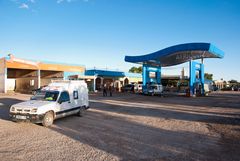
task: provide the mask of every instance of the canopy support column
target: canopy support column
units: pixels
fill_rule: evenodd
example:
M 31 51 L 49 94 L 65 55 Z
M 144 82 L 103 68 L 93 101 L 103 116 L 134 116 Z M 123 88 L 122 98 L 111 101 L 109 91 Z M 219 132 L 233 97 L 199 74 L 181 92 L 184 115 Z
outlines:
M 201 91 L 201 95 L 205 96 L 203 95 L 205 95 L 204 86 L 204 81 L 205 83 L 204 76 L 204 64 L 200 64 L 200 74 L 199 72 L 201 84 L 202 85 L 201 88 L 202 86 Z
M 198 63 L 191 60 L 189 63 L 190 66 L 189 71 L 190 69 L 189 73 L 190 77 L 189 80 L 190 96 L 196 96 L 197 92 L 197 89 L 200 95 L 204 95 L 205 91 L 204 93 L 204 65 L 202 63 Z M 196 75 L 196 72 L 198 72 L 198 75 Z
M 149 82 L 149 75 L 148 66 L 144 64 L 143 63 L 143 67 L 142 70 L 143 68 L 142 74 L 143 84 L 143 88 L 147 89 L 146 88 L 146 87 Z
M 155 73 L 156 82 L 157 84 L 161 84 L 161 67 L 158 67 L 156 72 Z

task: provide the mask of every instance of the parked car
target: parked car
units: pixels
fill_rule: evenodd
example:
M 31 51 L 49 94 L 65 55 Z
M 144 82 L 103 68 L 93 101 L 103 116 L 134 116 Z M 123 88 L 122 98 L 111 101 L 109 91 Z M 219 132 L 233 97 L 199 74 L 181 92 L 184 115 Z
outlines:
M 89 107 L 88 95 L 88 91 L 87 84 L 83 81 L 56 81 L 51 83 L 46 87 L 42 88 L 41 92 L 37 92 L 36 95 L 31 98 L 31 100 L 16 104 L 12 105 L 10 109 L 10 118 L 14 121 L 20 121 L 25 120 L 35 123 L 41 123 L 47 127 L 52 125 L 55 119 L 63 117 L 74 114 L 78 114 L 79 116 L 83 115 L 85 110 Z
M 240 91 L 240 86 L 234 86 L 233 89 L 235 91 Z
M 148 95 L 154 96 L 155 95 L 162 95 L 163 91 L 163 86 L 158 84 L 153 84 L 149 85 L 146 89 L 143 89 L 143 94 Z
M 232 87 L 225 87 L 220 90 L 224 91 L 231 91 L 232 89 Z
M 136 84 L 135 87 L 135 92 L 138 93 L 142 93 L 142 84 Z
M 133 84 L 128 84 L 124 86 L 123 85 L 122 91 L 125 92 L 134 92 L 134 89 L 135 85 Z

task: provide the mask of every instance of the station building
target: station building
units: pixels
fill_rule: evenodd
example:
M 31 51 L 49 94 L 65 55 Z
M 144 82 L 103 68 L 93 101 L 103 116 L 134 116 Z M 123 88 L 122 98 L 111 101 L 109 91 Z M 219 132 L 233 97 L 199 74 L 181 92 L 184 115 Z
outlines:
M 142 74 L 140 73 L 132 73 L 120 71 L 118 70 L 100 69 L 94 68 L 96 69 L 86 69 L 85 74 L 83 75 L 72 75 L 68 77 L 71 80 L 85 80 L 85 81 L 88 85 L 89 90 L 92 91 L 100 91 L 103 85 L 105 84 L 109 84 L 113 83 L 115 89 L 120 92 L 122 87 L 125 85 L 129 84 L 133 84 L 137 83 L 138 84 L 142 84 Z M 185 80 L 188 80 L 189 78 L 188 76 L 184 76 L 184 75 L 183 71 L 180 75 L 161 75 L 163 85 L 171 87 L 171 90 L 174 90 L 177 86 L 177 82 L 181 82 Z M 150 82 L 156 82 L 154 73 L 150 73 Z
M 86 70 L 85 66 L 81 65 L 78 65 L 62 63 L 45 61 L 39 61 L 16 58 L 13 54 L 12 56 L 11 54 L 6 57 L 0 58 L 0 93 L 6 93 L 12 91 L 22 93 L 30 93 L 34 90 L 49 84 L 53 80 L 65 79 L 78 80 L 85 80 L 88 85 L 89 91 L 96 91 L 100 90 L 104 83 L 108 84 L 113 83 L 117 91 L 120 91 L 121 87 L 127 84 L 132 83 L 138 83 L 142 81 L 142 75 L 137 73 L 129 73 L 121 71 L 116 70 L 100 69 L 90 69 Z
M 222 89 L 227 86 L 227 82 L 223 80 L 215 80 L 214 82 L 216 87 L 219 89 Z
M 112 83 L 116 90 L 116 91 L 120 91 L 123 86 L 127 84 L 134 83 L 138 83 L 142 82 L 142 75 L 138 73 L 131 73 L 115 70 L 104 69 L 100 69 L 94 68 L 96 69 L 88 69 L 86 70 L 84 75 L 73 75 L 69 76 L 69 79 L 76 80 L 84 80 L 87 82 L 88 86 L 91 91 L 97 91 L 101 90 L 101 89 L 104 84 L 108 84 L 108 85 Z
M 0 91 L 1 93 L 5 93 L 8 91 L 14 91 L 22 93 L 28 93 L 32 92 L 32 90 L 39 88 L 48 84 L 54 79 L 65 79 L 70 75 L 78 74 L 79 75 L 83 74 L 85 71 L 85 66 L 81 65 L 72 65 L 68 64 L 51 62 L 41 61 L 33 61 L 22 59 L 17 58 L 10 54 L 6 57 L 1 58 L 0 61 Z
M 13 55 L 9 55 L 0 59 L 0 93 L 4 93 L 12 91 L 22 93 L 30 93 L 34 90 L 49 84 L 53 80 L 58 79 L 85 80 L 88 85 L 89 91 L 99 91 L 104 84 L 109 84 L 113 83 L 116 91 L 121 91 L 121 89 L 124 85 L 134 83 L 142 83 L 142 74 L 138 73 L 131 73 L 117 70 L 105 69 L 93 68 L 95 69 L 87 69 L 82 65 L 78 65 L 62 63 L 45 61 L 36 61 L 24 59 L 17 58 Z M 162 75 L 163 83 L 172 80 L 181 80 L 180 76 L 166 75 Z M 154 76 L 149 76 L 153 79 L 154 79 Z

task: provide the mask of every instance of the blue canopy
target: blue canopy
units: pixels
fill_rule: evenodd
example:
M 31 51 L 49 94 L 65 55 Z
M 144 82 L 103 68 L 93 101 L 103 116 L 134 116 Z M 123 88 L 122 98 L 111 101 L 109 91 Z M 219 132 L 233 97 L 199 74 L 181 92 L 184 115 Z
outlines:
M 163 67 L 176 65 L 184 63 L 188 61 L 193 60 L 205 58 L 223 58 L 225 53 L 213 45 L 209 43 L 185 43 L 187 44 L 182 44 L 169 47 L 150 54 L 138 56 L 125 56 L 125 61 L 127 62 L 143 64 L 147 64 L 150 66 L 157 67 L 161 66 Z

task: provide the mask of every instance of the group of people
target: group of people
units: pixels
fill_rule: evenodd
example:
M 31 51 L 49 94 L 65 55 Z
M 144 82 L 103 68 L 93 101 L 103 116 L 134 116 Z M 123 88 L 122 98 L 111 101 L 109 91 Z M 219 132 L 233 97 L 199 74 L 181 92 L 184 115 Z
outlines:
M 103 90 L 103 95 L 104 97 L 108 95 L 107 93 L 109 92 L 109 96 L 112 97 L 113 90 L 114 88 L 113 83 L 110 83 L 109 85 L 105 83 L 102 88 Z

